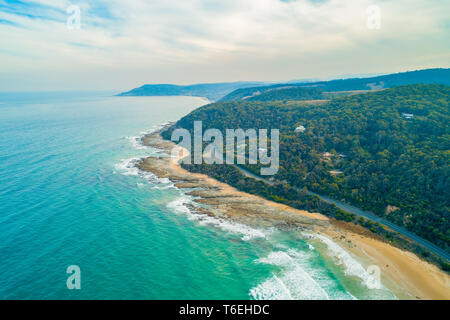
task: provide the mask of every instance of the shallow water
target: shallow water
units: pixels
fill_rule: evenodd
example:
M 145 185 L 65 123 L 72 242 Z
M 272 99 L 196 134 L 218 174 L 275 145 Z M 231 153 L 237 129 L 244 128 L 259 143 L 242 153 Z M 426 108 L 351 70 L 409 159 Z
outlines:
M 174 187 L 170 181 L 137 170 L 132 164 L 141 157 L 154 154 L 157 150 L 141 146 L 139 137 L 168 121 L 174 121 L 204 103 L 203 99 L 190 97 L 113 97 L 108 93 L 72 93 L 42 94 L 0 94 L 0 299 L 307 299 L 385 299 L 396 298 L 387 288 L 373 289 L 365 265 L 344 251 L 332 241 L 321 236 L 304 234 L 297 230 L 263 229 L 192 213 L 187 206 L 193 200 Z M 77 264 L 81 269 L 81 290 L 68 290 L 66 286 L 66 267 Z

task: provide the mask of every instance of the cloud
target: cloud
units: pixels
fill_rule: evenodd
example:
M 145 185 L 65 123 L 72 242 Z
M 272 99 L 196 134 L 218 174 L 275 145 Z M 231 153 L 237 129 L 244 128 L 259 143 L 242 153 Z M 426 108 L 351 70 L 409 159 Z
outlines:
M 180 1 L 176 0 L 119 0 L 75 1 L 56 0 L 34 1 L 0 1 L 0 81 L 0 89 L 51 88 L 75 89 L 92 88 L 129 88 L 143 83 L 160 82 L 184 83 L 201 81 L 262 80 L 277 80 L 306 77 L 321 77 L 347 73 L 377 73 L 432 66 L 446 66 L 449 56 L 447 13 L 450 7 L 446 1 L 406 0 L 384 1 L 362 0 L 345 1 L 331 0 L 326 1 L 234 0 L 221 1 L 205 0 Z M 381 8 L 381 30 L 369 30 L 366 24 L 366 8 L 374 4 Z M 81 30 L 71 30 L 66 28 L 67 8 L 72 3 L 81 8 Z M 47 75 L 43 80 L 41 74 Z

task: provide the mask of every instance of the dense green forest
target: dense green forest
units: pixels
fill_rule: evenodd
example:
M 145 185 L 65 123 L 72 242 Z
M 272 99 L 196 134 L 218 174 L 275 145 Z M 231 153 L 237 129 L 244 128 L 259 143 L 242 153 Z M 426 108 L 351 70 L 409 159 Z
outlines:
M 203 170 L 246 191 L 260 194 L 274 200 L 286 203 L 299 208 L 315 210 L 343 220 L 351 221 L 355 219 L 336 208 L 325 206 L 310 196 L 293 191 L 290 186 L 307 189 L 345 201 L 370 211 L 408 229 L 447 250 L 450 248 L 450 219 L 449 215 L 450 201 L 450 150 L 449 107 L 450 87 L 443 85 L 425 85 L 421 84 L 404 86 L 368 93 L 338 98 L 323 104 L 311 104 L 293 101 L 275 101 L 259 102 L 249 101 L 216 103 L 199 108 L 177 122 L 172 128 L 181 127 L 192 130 L 193 121 L 202 119 L 204 128 L 216 128 L 224 131 L 228 128 L 268 128 L 280 128 L 280 169 L 274 181 L 285 181 L 284 186 L 262 188 L 241 176 L 236 182 L 237 172 L 229 173 L 229 166 L 210 166 L 206 168 L 191 166 L 190 170 Z M 245 165 L 248 170 L 259 173 L 257 165 Z M 307 129 L 302 133 L 293 131 L 300 124 Z M 170 139 L 170 130 L 163 135 Z M 358 221 L 364 225 L 367 221 Z
M 300 101 L 323 100 L 327 100 L 339 97 L 363 93 L 367 92 L 372 90 L 361 90 L 341 91 L 327 92 L 322 89 L 314 88 L 307 88 L 295 86 L 294 87 L 286 86 L 278 87 L 262 92 L 257 90 L 251 97 L 245 97 L 241 100 L 250 101 L 259 101 L 257 102 L 274 101 L 278 100 L 281 101 Z
M 261 101 L 288 100 L 317 100 L 324 99 L 323 90 L 314 88 L 290 87 L 281 87 L 264 92 L 260 94 L 255 94 L 255 95 L 245 99 L 245 100 L 250 101 Z
M 254 87 L 240 88 L 223 97 L 220 101 L 238 101 L 252 99 L 253 97 L 285 88 L 290 88 L 297 87 L 318 89 L 324 92 L 349 91 L 360 90 L 370 90 L 388 88 L 396 86 L 421 83 L 426 84 L 439 84 L 450 85 L 450 69 L 437 68 L 431 69 L 413 71 L 398 73 L 366 78 L 355 78 L 313 82 L 292 84 L 280 84 Z M 280 100 L 289 99 L 289 91 L 285 91 L 286 96 L 282 97 L 282 92 L 278 92 L 278 98 L 269 100 Z M 254 98 L 259 101 L 268 101 L 269 99 L 261 100 Z

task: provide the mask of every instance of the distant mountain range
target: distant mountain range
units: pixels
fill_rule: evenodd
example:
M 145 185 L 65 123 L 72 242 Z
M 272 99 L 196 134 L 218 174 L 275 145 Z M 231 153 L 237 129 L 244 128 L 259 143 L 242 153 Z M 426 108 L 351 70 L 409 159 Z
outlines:
M 233 82 L 229 83 L 221 83 L 199 84 L 188 85 L 158 84 L 147 84 L 133 90 L 119 94 L 119 96 L 195 96 L 204 97 L 212 101 L 216 101 L 237 89 L 267 85 L 267 83 L 261 82 Z
M 285 83 L 249 82 L 213 83 L 186 85 L 160 84 L 147 84 L 123 93 L 118 96 L 197 96 L 204 97 L 212 101 L 237 101 L 251 98 L 254 100 L 260 99 L 253 97 L 276 90 L 278 91 L 275 96 L 277 100 L 290 99 L 294 96 L 304 96 L 304 90 L 300 94 L 291 88 L 312 88 L 319 89 L 323 92 L 349 91 L 360 90 L 369 90 L 382 89 L 402 85 L 423 83 L 424 84 L 441 84 L 450 85 L 450 69 L 436 68 L 384 75 L 372 77 L 340 79 L 325 81 L 304 80 L 283 82 Z M 269 99 L 266 94 L 263 100 Z
M 305 88 L 312 88 L 320 90 L 325 93 L 330 92 L 351 91 L 372 90 L 389 88 L 402 85 L 415 84 L 441 84 L 450 85 L 450 69 L 437 68 L 435 69 L 430 69 L 398 73 L 379 76 L 366 78 L 353 78 L 325 81 L 282 84 L 278 84 L 248 88 L 240 88 L 223 97 L 220 101 L 259 100 L 263 101 L 274 100 L 273 97 L 277 100 L 297 100 L 292 98 L 296 96 L 304 95 Z M 302 88 L 294 91 L 293 88 Z M 303 92 L 298 93 L 299 90 Z

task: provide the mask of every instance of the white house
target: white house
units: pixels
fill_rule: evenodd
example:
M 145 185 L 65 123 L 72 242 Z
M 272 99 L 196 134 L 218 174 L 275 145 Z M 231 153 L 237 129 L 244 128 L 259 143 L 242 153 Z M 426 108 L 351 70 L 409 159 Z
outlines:
M 295 132 L 299 132 L 302 133 L 307 129 L 302 125 L 298 126 L 295 130 Z
M 414 117 L 414 115 L 413 114 L 403 113 L 402 112 L 402 117 L 406 119 L 410 119 Z

